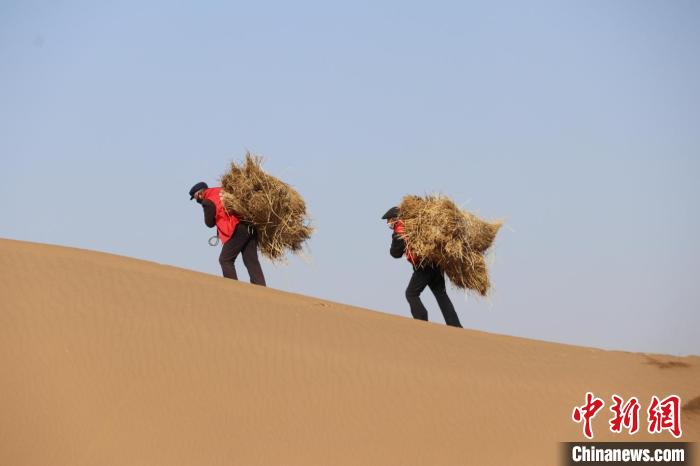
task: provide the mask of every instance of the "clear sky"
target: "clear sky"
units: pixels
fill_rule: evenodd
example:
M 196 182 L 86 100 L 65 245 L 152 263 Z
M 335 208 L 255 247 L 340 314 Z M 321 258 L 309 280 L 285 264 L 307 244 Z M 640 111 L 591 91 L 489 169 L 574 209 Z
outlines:
M 412 270 L 407 262 L 389 257 L 390 232 L 379 217 L 406 193 L 443 192 L 482 217 L 507 220 L 489 260 L 494 288 L 488 301 L 450 291 L 464 326 L 485 331 L 612 349 L 700 355 L 700 246 L 699 193 L 700 157 L 700 3 L 693 1 L 467 2 L 182 2 L 6 1 L 0 3 L 0 237 L 73 246 L 120 254 L 219 275 L 218 248 L 209 247 L 200 206 L 188 201 L 187 190 L 200 179 L 214 185 L 231 160 L 242 158 L 247 149 L 266 156 L 266 170 L 294 185 L 305 198 L 318 230 L 311 241 L 309 261 L 294 258 L 283 268 L 263 263 L 269 286 L 409 317 L 404 291 Z M 432 295 L 423 295 L 432 320 L 443 322 Z M 248 280 L 241 263 L 238 275 Z

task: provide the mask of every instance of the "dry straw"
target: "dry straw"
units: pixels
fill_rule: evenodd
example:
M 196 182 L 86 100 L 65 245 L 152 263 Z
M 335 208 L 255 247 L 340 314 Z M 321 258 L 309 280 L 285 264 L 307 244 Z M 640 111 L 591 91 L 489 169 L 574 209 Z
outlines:
M 421 264 L 427 263 L 437 265 L 443 270 L 455 287 L 467 290 L 473 290 L 485 296 L 490 286 L 484 253 L 493 242 L 503 222 L 487 222 L 460 208 L 444 195 L 428 195 L 423 197 L 417 196 L 405 196 L 400 205 L 400 218 L 405 226 L 404 238 L 408 248 Z
M 313 230 L 306 212 L 306 204 L 297 191 L 277 178 L 264 172 L 261 166 L 262 157 L 247 154 L 243 163 L 232 162 L 229 171 L 221 177 L 222 191 L 222 200 L 224 207 L 242 220 L 253 224 L 257 231 L 258 247 L 262 255 L 274 262 L 284 262 L 286 250 L 298 253 L 302 250 L 303 243 L 310 238 Z

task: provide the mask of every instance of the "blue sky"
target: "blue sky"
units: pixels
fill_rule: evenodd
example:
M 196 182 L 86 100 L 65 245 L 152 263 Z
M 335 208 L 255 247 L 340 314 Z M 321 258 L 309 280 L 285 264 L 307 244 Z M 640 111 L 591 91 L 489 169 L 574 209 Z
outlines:
M 700 5 L 693 1 L 481 2 L 145 2 L 0 2 L 0 237 L 73 246 L 125 255 L 219 275 L 218 249 L 209 247 L 200 209 L 188 201 L 187 190 L 200 179 L 214 185 L 231 160 L 242 158 L 247 149 L 266 156 L 266 169 L 294 185 L 306 199 L 317 228 L 307 260 L 293 259 L 284 267 L 263 263 L 269 286 L 409 317 L 403 293 L 411 272 L 409 264 L 388 256 L 390 232 L 378 217 L 407 193 L 443 192 L 484 218 L 503 218 L 507 222 L 490 257 L 493 291 L 487 300 L 450 292 L 464 325 L 479 330 L 611 349 L 700 355 L 698 211 L 700 163 Z M 433 321 L 444 322 L 428 291 L 423 297 Z M 240 263 L 239 276 L 248 278 Z

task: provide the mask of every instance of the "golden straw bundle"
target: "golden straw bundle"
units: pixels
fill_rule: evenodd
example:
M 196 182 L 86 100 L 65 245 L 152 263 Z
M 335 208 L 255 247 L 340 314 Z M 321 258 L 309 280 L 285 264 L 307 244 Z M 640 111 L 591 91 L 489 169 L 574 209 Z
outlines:
M 487 294 L 490 284 L 487 269 L 483 254 L 491 245 L 503 222 L 487 222 L 456 206 L 448 197 L 441 195 L 428 195 L 424 197 L 416 196 L 405 196 L 400 205 L 400 218 L 405 226 L 404 238 L 408 249 L 418 258 L 421 264 L 427 263 L 439 266 L 457 288 L 474 290 L 483 295 Z
M 244 162 L 240 164 L 232 162 L 230 169 L 221 179 L 223 204 L 226 209 L 232 212 L 242 220 L 251 223 L 256 227 L 258 247 L 262 255 L 274 262 L 284 261 L 285 251 L 300 252 L 305 241 L 309 239 L 313 231 L 306 210 L 305 202 L 296 190 L 277 178 L 264 172 L 261 166 L 262 158 L 247 153 Z

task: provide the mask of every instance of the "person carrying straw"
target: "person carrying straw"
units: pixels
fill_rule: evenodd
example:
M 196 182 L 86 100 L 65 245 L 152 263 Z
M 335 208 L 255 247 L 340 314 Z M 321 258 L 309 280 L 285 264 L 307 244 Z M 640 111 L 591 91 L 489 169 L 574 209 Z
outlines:
M 382 217 L 393 231 L 390 249 L 390 255 L 395 258 L 401 258 L 404 254 L 413 268 L 413 273 L 406 289 L 405 295 L 410 307 L 411 313 L 414 319 L 428 321 L 428 313 L 420 298 L 420 293 L 428 286 L 436 299 L 447 325 L 462 328 L 458 315 L 446 291 L 446 284 L 443 271 L 438 265 L 422 261 L 406 246 L 406 242 L 404 238 L 405 228 L 403 221 L 399 219 L 400 207 L 392 207 Z
M 216 227 L 218 237 L 222 245 L 219 261 L 224 278 L 238 280 L 235 266 L 235 262 L 239 254 L 241 254 L 252 284 L 266 286 L 266 281 L 258 257 L 258 250 L 256 230 L 252 224 L 240 220 L 235 213 L 228 211 L 222 203 L 222 191 L 220 187 L 211 188 L 204 182 L 199 182 L 189 190 L 190 200 L 195 199 L 202 206 L 204 213 L 204 220 L 207 227 L 211 228 Z

